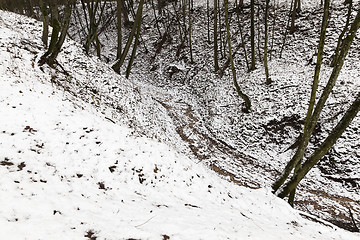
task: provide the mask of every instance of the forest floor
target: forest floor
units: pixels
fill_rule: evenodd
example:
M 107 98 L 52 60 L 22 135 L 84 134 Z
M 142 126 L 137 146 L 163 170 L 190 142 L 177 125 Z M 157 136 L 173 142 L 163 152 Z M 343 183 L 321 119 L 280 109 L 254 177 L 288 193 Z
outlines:
M 1 238 L 12 240 L 29 239 L 88 239 L 92 240 L 109 239 L 215 239 L 319 239 L 346 240 L 359 239 L 360 235 L 343 230 L 312 215 L 292 209 L 288 204 L 272 194 L 270 188 L 250 189 L 220 178 L 218 174 L 166 144 L 160 138 L 140 136 L 144 131 L 161 133 L 161 129 L 147 118 L 151 113 L 154 121 L 162 121 L 163 131 L 173 142 L 178 136 L 162 104 L 133 83 L 112 71 L 110 67 L 97 59 L 86 56 L 81 46 L 72 40 L 67 40 L 54 68 L 37 64 L 45 49 L 41 42 L 41 23 L 29 18 L 6 12 L 0 11 L 0 193 L 0 216 Z
M 112 239 L 116 236 L 123 238 L 160 239 L 194 239 L 190 237 L 210 239 L 237 238 L 263 239 L 270 236 L 274 239 L 302 238 L 335 239 L 359 239 L 358 234 L 350 235 L 330 224 L 320 225 L 306 221 L 270 193 L 269 187 L 294 152 L 291 147 L 301 132 L 314 71 L 314 54 L 316 50 L 321 9 L 306 5 L 298 19 L 298 31 L 287 39 L 282 58 L 278 57 L 282 39 L 281 30 L 287 21 L 279 22 L 274 39 L 273 58 L 270 62 L 272 85 L 265 85 L 264 70 L 260 63 L 255 71 L 248 73 L 240 48 L 236 58 L 238 77 L 241 88 L 250 96 L 253 105 L 250 113 L 242 112 L 242 102 L 232 86 L 230 71 L 226 69 L 222 78 L 212 72 L 212 44 L 207 42 L 206 21 L 203 4 L 194 9 L 193 40 L 195 63 L 189 63 L 188 49 L 184 48 L 178 57 L 173 53 L 179 44 L 176 33 L 164 43 L 159 53 L 155 45 L 147 44 L 147 51 L 140 45 L 130 80 L 115 75 L 107 65 L 95 57 L 89 58 L 84 55 L 81 45 L 72 41 L 67 41 L 59 58 L 57 70 L 37 66 L 37 61 L 43 50 L 40 41 L 41 30 L 39 22 L 2 13 L 0 23 L 4 32 L 1 36 L 2 65 L 2 106 L 8 117 L 2 117 L 1 164 L 1 195 L 10 197 L 3 198 L 1 215 L 7 236 L 19 228 L 17 240 L 33 227 L 49 220 L 52 225 L 46 230 L 37 229 L 33 238 L 50 234 L 69 234 L 68 240 L 83 233 L 90 239 L 94 237 Z M 351 208 L 356 224 L 360 222 L 359 174 L 360 142 L 359 115 L 333 149 L 300 185 L 295 204 L 301 215 L 320 222 L 324 219 L 349 230 L 356 228 L 348 213 Z M 311 149 L 317 146 L 341 116 L 360 88 L 360 45 L 357 37 L 341 74 L 319 123 L 317 133 L 311 144 Z M 331 69 L 328 65 L 337 36 L 344 22 L 345 8 L 335 8 L 329 25 L 329 34 L 320 87 L 323 87 Z M 114 37 L 103 36 L 103 59 L 112 59 L 115 47 Z M 158 40 L 150 21 L 143 21 L 151 26 L 142 34 L 145 40 L 154 42 Z M 105 219 L 122 219 L 120 225 L 110 226 Z M 214 170 L 227 181 L 219 181 L 218 176 L 204 169 L 204 165 Z M 205 191 L 209 193 L 214 185 L 217 192 L 208 196 L 210 203 L 204 200 Z M 122 195 L 126 204 L 114 213 Z M 159 229 L 165 221 L 170 221 L 166 232 Z M 229 203 L 223 208 L 218 206 L 222 199 Z M 50 102 L 54 95 L 63 103 Z M 279 13 L 278 19 L 285 19 L 286 13 Z M 44 218 L 43 210 L 48 210 L 52 213 Z M 174 195 L 176 199 L 166 203 L 161 199 L 173 199 Z M 175 163 L 161 160 L 164 156 Z M 122 149 L 125 157 L 117 157 Z M 159 165 L 164 174 L 158 176 Z M 58 202 L 54 195 L 65 199 Z M 219 224 L 227 226 L 218 231 Z M 189 226 L 192 232 L 183 232 Z M 89 223 L 80 219 L 93 219 Z M 64 239 L 63 235 L 51 239 Z M 256 228 L 248 227 L 251 221 Z M 248 23 L 244 14 L 243 24 Z M 66 146 L 59 148 L 59 142 Z M 239 40 L 234 36 L 235 45 Z M 239 219 L 239 211 L 244 219 Z
M 178 137 L 174 139 L 172 131 L 167 130 L 163 120 L 153 122 L 159 127 L 146 128 L 145 134 L 151 136 L 169 136 L 164 139 L 184 153 L 206 164 L 221 175 L 241 185 L 252 188 L 258 188 L 271 185 L 296 150 L 296 141 L 301 134 L 307 108 L 315 66 L 317 47 L 322 16 L 322 9 L 317 1 L 303 5 L 296 21 L 296 31 L 284 40 L 284 32 L 288 23 L 288 11 L 277 10 L 274 26 L 274 15 L 270 15 L 270 41 L 271 54 L 269 66 L 272 85 L 266 85 L 263 65 L 257 60 L 257 69 L 248 73 L 245 58 L 236 22 L 235 10 L 230 8 L 233 30 L 232 44 L 236 54 L 235 59 L 238 81 L 242 89 L 252 100 L 252 108 L 250 113 L 242 112 L 244 105 L 233 87 L 230 68 L 226 68 L 220 76 L 213 71 L 213 46 L 212 39 L 208 39 L 207 31 L 206 2 L 196 1 L 192 16 L 193 49 L 194 63 L 190 61 L 189 47 L 186 43 L 181 49 L 177 25 L 173 24 L 164 16 L 158 19 L 162 35 L 161 39 L 155 26 L 155 20 L 149 9 L 146 14 L 142 35 L 146 48 L 140 43 L 130 80 L 163 107 L 161 114 L 165 114 L 175 128 Z M 360 119 L 358 115 L 351 125 L 330 151 L 299 185 L 295 207 L 353 231 L 357 229 L 349 212 L 352 212 L 356 222 L 360 221 Z M 360 44 L 357 36 L 352 46 L 336 85 L 320 118 L 306 156 L 321 143 L 340 118 L 360 90 Z M 318 96 L 330 76 L 332 69 L 329 65 L 340 33 L 345 23 L 347 8 L 339 1 L 332 2 Z M 116 49 L 116 27 L 112 26 L 114 32 L 102 35 L 103 51 L 103 60 L 114 61 Z M 249 8 L 245 7 L 240 15 L 245 41 L 249 45 Z M 259 9 L 256 24 L 257 31 L 256 35 L 263 39 L 263 10 Z M 226 44 L 219 48 L 220 67 L 224 67 L 227 57 Z M 278 1 L 279 9 L 290 9 L 289 1 Z M 263 56 L 261 40 L 257 47 L 257 54 Z M 219 27 L 225 39 L 225 25 Z M 359 1 L 354 1 L 354 8 L 359 9 Z M 251 49 L 247 44 L 247 55 Z

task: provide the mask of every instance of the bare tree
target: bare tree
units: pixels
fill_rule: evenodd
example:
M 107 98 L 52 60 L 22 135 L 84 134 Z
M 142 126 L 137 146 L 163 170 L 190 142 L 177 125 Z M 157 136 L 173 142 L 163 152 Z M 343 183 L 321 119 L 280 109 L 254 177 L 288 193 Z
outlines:
M 264 48 L 264 64 L 265 70 L 266 84 L 270 84 L 271 82 L 271 78 L 269 77 L 268 62 L 268 24 L 269 6 L 270 0 L 266 0 L 265 13 L 265 17 L 264 22 L 265 26 L 265 30 L 264 35 L 265 33 Z
M 318 162 L 337 140 L 356 115 L 359 110 L 359 95 L 351 107 L 350 107 L 341 120 L 328 136 L 328 137 L 302 165 L 301 162 L 310 139 L 323 108 L 334 86 L 349 50 L 352 43 L 360 26 L 360 9 L 357 10 L 357 14 L 341 46 L 341 49 L 335 65 L 327 83 L 318 101 L 315 106 L 315 100 L 323 51 L 330 0 L 324 0 L 324 13 L 321 33 L 319 45 L 317 64 L 315 68 L 315 74 L 313 83 L 312 92 L 309 104 L 307 116 L 304 127 L 304 131 L 298 148 L 294 156 L 288 163 L 280 177 L 275 182 L 272 187 L 276 193 L 279 189 L 278 196 L 283 198 L 290 194 L 289 203 L 293 204 L 295 192 L 297 185 L 310 169 Z M 284 183 L 294 168 L 294 174 L 290 181 L 284 185 Z
M 233 80 L 234 85 L 239 96 L 244 100 L 245 104 L 245 109 L 242 110 L 245 112 L 249 112 L 251 107 L 251 103 L 249 97 L 241 91 L 240 87 L 238 84 L 237 80 L 235 67 L 233 59 L 231 43 L 230 29 L 228 13 L 228 0 L 224 0 L 225 14 L 225 20 L 227 35 L 228 50 L 231 67 L 232 72 Z
M 255 1 L 253 0 L 251 0 L 250 5 L 251 3 L 251 17 L 250 15 L 251 21 L 251 30 L 250 28 L 251 36 L 251 65 L 250 70 L 255 70 L 255 35 Z
M 50 42 L 48 49 L 44 55 L 40 58 L 39 65 L 46 63 L 51 66 L 54 64 L 57 57 L 65 40 L 66 36 L 69 26 L 72 10 L 73 5 L 73 1 L 67 0 L 64 7 L 64 12 L 62 17 L 62 21 L 60 21 L 59 12 L 58 8 L 60 4 L 54 0 L 48 2 L 51 14 L 51 19 L 52 30 Z
M 120 69 L 123 64 L 132 44 L 134 37 L 136 38 L 134 44 L 132 54 L 129 63 L 130 68 L 127 69 L 131 69 L 131 66 L 133 62 L 135 56 L 136 50 L 138 44 L 140 32 L 142 16 L 143 7 L 144 3 L 144 0 L 140 0 L 138 8 L 136 14 L 135 21 L 133 25 L 127 41 L 123 51 L 120 58 L 118 59 L 112 67 L 115 72 L 120 73 Z M 127 70 L 128 74 L 131 70 Z
M 213 38 L 214 36 L 214 68 L 215 72 L 219 70 L 218 55 L 218 42 L 217 25 L 218 7 L 218 0 L 214 0 L 214 33 Z

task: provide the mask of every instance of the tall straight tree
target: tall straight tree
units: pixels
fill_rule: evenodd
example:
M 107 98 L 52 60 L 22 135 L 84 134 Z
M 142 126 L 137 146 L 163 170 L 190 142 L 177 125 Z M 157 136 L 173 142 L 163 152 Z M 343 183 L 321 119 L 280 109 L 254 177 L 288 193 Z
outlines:
M 296 29 L 295 26 L 296 14 L 298 9 L 300 9 L 300 0 L 294 0 L 294 3 L 291 10 L 291 21 L 290 34 L 294 33 Z
M 243 34 L 242 25 L 240 19 L 240 13 L 242 9 L 242 6 L 238 5 L 237 1 L 235 1 L 236 9 L 237 9 L 236 14 L 236 18 L 238 25 L 240 35 L 241 45 L 243 49 L 244 53 L 244 56 L 246 64 L 248 71 L 250 71 L 250 65 L 248 59 L 247 53 L 245 40 Z
M 266 0 L 265 13 L 265 17 L 264 21 L 265 27 L 264 35 L 265 33 L 264 48 L 264 64 L 265 70 L 266 84 L 270 84 L 271 82 L 271 78 L 269 77 L 268 62 L 268 24 L 269 6 L 270 0 Z
M 122 19 L 121 21 L 122 15 L 122 1 L 124 0 L 117 0 L 117 58 L 118 60 L 121 56 L 122 48 Z
M 192 7 L 191 2 L 192 4 L 191 0 L 188 0 L 188 12 L 189 16 L 188 20 L 188 24 L 189 30 L 188 28 L 189 38 L 189 42 L 190 54 L 190 58 L 192 64 L 194 62 L 193 57 L 192 40 L 192 24 L 191 15 Z
M 290 174 L 294 167 L 298 164 L 300 164 L 304 154 L 312 133 L 309 129 L 315 103 L 316 94 L 318 86 L 319 78 L 320 71 L 322 62 L 323 52 L 325 41 L 326 31 L 329 13 L 329 8 L 330 0 L 326 0 L 324 6 L 324 10 L 322 23 L 319 43 L 318 50 L 317 60 L 316 64 L 315 71 L 311 93 L 307 114 L 304 126 L 304 129 L 299 146 L 295 154 L 292 159 L 288 163 L 284 171 L 281 176 L 273 185 L 274 191 L 277 191 L 279 187 L 283 184 Z M 290 197 L 293 198 L 293 196 Z
M 219 70 L 218 55 L 218 40 L 217 27 L 218 5 L 218 0 L 214 0 L 214 13 L 213 11 L 214 17 L 214 36 L 213 34 L 214 42 L 214 68 L 215 72 Z
M 346 0 L 344 4 L 348 4 L 348 10 L 346 22 L 342 32 L 340 34 L 338 38 L 337 46 L 334 53 L 330 66 L 334 67 L 337 60 L 337 58 L 339 54 L 341 44 L 343 40 L 343 38 L 348 28 L 350 21 L 351 14 L 352 10 L 352 0 Z
M 126 78 L 128 78 L 129 77 L 132 65 L 135 58 L 137 48 L 139 41 L 140 33 L 141 29 L 142 15 L 143 10 L 144 0 L 140 0 L 139 6 L 138 7 L 138 11 L 136 15 L 136 20 L 135 18 L 134 26 L 136 23 L 136 31 L 135 40 L 129 62 L 127 67 L 126 74 Z
M 250 28 L 251 35 L 250 33 L 251 41 L 251 63 L 250 70 L 255 70 L 256 66 L 255 68 L 255 0 L 251 0 L 250 4 L 251 10 L 251 16 L 250 14 L 251 22 L 251 30 Z
M 48 6 L 47 0 L 40 0 L 39 3 L 42 17 L 43 23 L 42 40 L 42 41 L 46 48 L 47 46 L 48 48 L 48 41 L 49 27 L 49 23 Z

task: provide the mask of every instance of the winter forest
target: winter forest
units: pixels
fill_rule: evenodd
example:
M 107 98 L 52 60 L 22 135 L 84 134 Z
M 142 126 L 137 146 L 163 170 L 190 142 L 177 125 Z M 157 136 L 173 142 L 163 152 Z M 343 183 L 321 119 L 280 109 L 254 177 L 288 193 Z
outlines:
M 360 60 L 360 0 L 0 0 L 0 239 L 164 239 L 360 239 Z

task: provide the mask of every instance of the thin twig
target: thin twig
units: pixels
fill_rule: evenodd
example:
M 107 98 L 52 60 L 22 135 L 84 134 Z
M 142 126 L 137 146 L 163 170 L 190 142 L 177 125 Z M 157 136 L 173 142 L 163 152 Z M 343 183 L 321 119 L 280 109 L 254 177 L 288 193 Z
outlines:
M 152 217 L 145 222 L 139 225 L 135 226 L 135 228 L 137 228 L 144 225 L 154 218 L 156 215 Z

